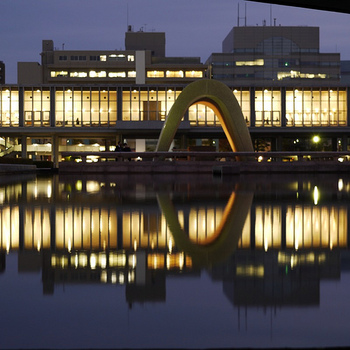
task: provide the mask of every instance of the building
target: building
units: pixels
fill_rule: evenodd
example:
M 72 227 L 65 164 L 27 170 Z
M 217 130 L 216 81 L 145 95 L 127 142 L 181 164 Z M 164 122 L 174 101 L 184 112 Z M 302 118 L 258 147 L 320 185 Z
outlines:
M 281 86 L 306 86 L 338 83 L 340 78 L 340 53 L 319 53 L 319 27 L 266 26 L 262 26 L 254 26 L 234 27 L 222 42 L 222 53 L 213 53 L 207 62 L 210 68 L 209 72 L 212 78 L 223 81 L 229 85 L 239 85 L 254 86 L 258 84 Z
M 0 61 L 0 85 L 5 84 L 5 66 L 4 62 Z
M 203 78 L 206 66 L 200 62 L 200 57 L 165 57 L 165 32 L 145 32 L 141 31 L 133 32 L 130 26 L 125 34 L 125 51 L 111 50 L 96 51 L 88 50 L 84 51 L 56 49 L 52 40 L 42 40 L 41 64 L 33 62 L 18 62 L 18 84 L 24 84 L 103 84 L 145 84 L 176 83 L 187 84 L 195 79 Z
M 60 152 L 81 150 L 92 151 L 114 150 L 117 141 L 127 142 L 132 149 L 140 152 L 154 150 L 165 119 L 181 91 L 189 82 L 207 77 L 220 80 L 228 85 L 240 105 L 256 150 L 348 150 L 350 133 L 349 98 L 349 86 L 340 79 L 340 54 L 319 54 L 319 29 L 312 27 L 299 27 L 262 26 L 258 27 L 234 27 L 223 41 L 224 52 L 219 54 L 213 53 L 205 64 L 200 63 L 200 58 L 165 57 L 165 33 L 133 32 L 130 28 L 125 37 L 126 51 L 68 51 L 55 49 L 52 40 L 43 40 L 42 63 L 18 62 L 18 85 L 0 86 L 0 146 L 3 150 L 2 156 L 10 154 L 25 157 L 37 157 L 54 160 L 56 165 L 61 160 Z M 192 146 L 215 146 L 217 150 L 230 150 L 225 135 L 216 114 L 204 104 L 194 104 L 188 109 L 177 131 L 173 146 L 182 150 Z

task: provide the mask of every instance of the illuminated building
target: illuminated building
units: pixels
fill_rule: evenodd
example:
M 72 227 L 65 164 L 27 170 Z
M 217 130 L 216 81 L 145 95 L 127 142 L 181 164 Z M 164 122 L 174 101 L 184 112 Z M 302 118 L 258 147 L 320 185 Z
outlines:
M 130 26 L 125 34 L 125 50 L 68 50 L 55 48 L 52 40 L 42 40 L 41 64 L 33 62 L 18 62 L 18 84 L 97 84 L 144 84 L 151 85 L 175 83 L 186 84 L 196 79 L 203 78 L 206 68 L 200 61 L 200 57 L 165 57 L 165 32 L 145 32 L 141 30 L 135 33 Z
M 246 30 L 254 38 L 259 31 L 262 36 L 252 41 L 240 39 L 244 52 L 226 52 L 219 54 L 212 54 L 206 65 L 200 63 L 199 58 L 165 57 L 165 33 L 126 32 L 126 51 L 83 51 L 55 49 L 52 40 L 43 40 L 42 63 L 22 62 L 18 64 L 18 85 L 0 85 L 0 140 L 1 156 L 14 152 L 17 156 L 53 160 L 56 167 L 63 151 L 113 151 L 118 141 L 126 141 L 132 149 L 139 152 L 154 151 L 165 119 L 182 90 L 191 82 L 208 76 L 223 81 L 229 86 L 240 105 L 256 150 L 286 151 L 295 150 L 325 150 L 329 151 L 348 150 L 350 133 L 349 102 L 349 89 L 346 83 L 339 80 L 340 58 L 338 54 L 319 54 L 319 29 L 312 27 L 300 27 L 260 26 L 256 27 L 235 27 L 224 41 L 225 51 L 236 50 L 230 38 L 236 32 L 243 36 Z M 213 146 L 218 150 L 227 150 L 228 144 L 218 118 L 210 108 L 202 103 L 190 106 L 179 127 L 173 145 L 178 149 L 186 149 L 192 146 Z M 260 75 L 253 79 L 234 76 L 235 70 Z M 301 73 L 287 77 L 292 69 Z M 251 52 L 253 42 L 259 50 Z M 313 142 L 315 135 L 319 137 L 319 142 Z M 225 80 L 226 73 L 233 75 Z
M 298 26 L 294 27 L 288 26 L 250 26 L 234 27 L 222 42 L 222 53 L 213 53 L 208 60 L 209 70 L 212 78 L 223 81 L 229 85 L 248 86 L 285 86 L 298 87 L 303 86 L 308 87 L 318 85 L 330 85 L 339 83 L 340 75 L 340 53 L 319 53 L 319 27 Z

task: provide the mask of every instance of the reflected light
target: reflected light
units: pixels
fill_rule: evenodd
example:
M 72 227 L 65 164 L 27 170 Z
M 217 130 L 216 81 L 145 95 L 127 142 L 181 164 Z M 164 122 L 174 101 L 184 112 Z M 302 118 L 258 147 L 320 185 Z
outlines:
M 125 282 L 125 277 L 123 273 L 120 273 L 119 276 L 119 282 L 120 284 L 124 284 Z
M 101 274 L 101 282 L 106 283 L 107 283 L 108 278 L 107 271 L 102 271 Z
M 71 240 L 69 237 L 68 241 L 68 245 L 67 246 L 68 252 L 71 252 L 72 246 Z
M 135 275 L 134 271 L 129 271 L 128 276 L 128 283 L 133 283 L 135 280 Z
M 129 258 L 129 266 L 133 268 L 135 268 L 137 263 L 136 255 L 134 254 L 132 255 L 130 255 Z
M 237 276 L 254 277 L 260 277 L 260 278 L 264 277 L 264 266 L 261 265 L 257 266 L 249 265 L 245 265 L 247 266 L 237 266 L 236 269 L 236 274 Z
M 95 256 L 95 254 L 91 254 L 90 259 L 90 265 L 91 269 L 95 269 L 97 264 L 96 254 Z
M 319 191 L 317 186 L 314 187 L 313 196 L 314 200 L 314 204 L 317 205 L 319 200 Z
M 169 239 L 168 246 L 169 253 L 172 253 L 173 247 L 173 243 L 172 239 Z
M 116 284 L 117 282 L 117 276 L 115 272 L 112 272 L 111 277 L 111 282 L 112 284 Z

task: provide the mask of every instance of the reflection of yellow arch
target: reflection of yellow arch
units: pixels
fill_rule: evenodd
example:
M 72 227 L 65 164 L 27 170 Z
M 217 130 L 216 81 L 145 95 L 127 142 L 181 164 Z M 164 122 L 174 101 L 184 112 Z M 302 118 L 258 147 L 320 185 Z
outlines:
M 182 118 L 189 107 L 194 104 L 200 103 L 209 106 L 215 113 L 218 117 L 228 140 L 233 151 L 242 152 L 252 152 L 254 151 L 250 135 L 240 107 L 232 91 L 224 84 L 215 80 L 202 79 L 190 84 L 184 89 L 176 100 L 170 111 L 164 124 L 157 145 L 157 151 L 168 151 Z
M 226 206 L 221 224 L 216 231 L 213 240 L 200 245 L 192 242 L 179 223 L 178 216 L 174 206 L 168 194 L 157 194 L 158 203 L 162 213 L 173 236 L 176 245 L 178 249 L 191 257 L 194 266 L 198 267 L 211 266 L 216 263 L 224 261 L 233 253 L 236 248 L 241 235 L 247 217 L 250 210 L 253 197 L 253 193 L 237 191 L 232 194 Z

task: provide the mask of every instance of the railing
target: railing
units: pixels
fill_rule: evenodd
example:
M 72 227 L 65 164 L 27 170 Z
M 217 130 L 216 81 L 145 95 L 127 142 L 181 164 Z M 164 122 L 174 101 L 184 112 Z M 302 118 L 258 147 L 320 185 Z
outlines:
M 298 151 L 276 152 L 208 152 L 186 151 L 162 152 L 96 152 L 92 151 L 88 152 L 69 151 L 65 151 L 60 153 L 64 161 L 94 162 L 111 161 L 187 161 L 245 161 L 268 162 L 282 161 L 286 162 L 299 161 L 339 161 L 341 162 L 350 160 L 350 151 L 332 152 L 306 152 Z

